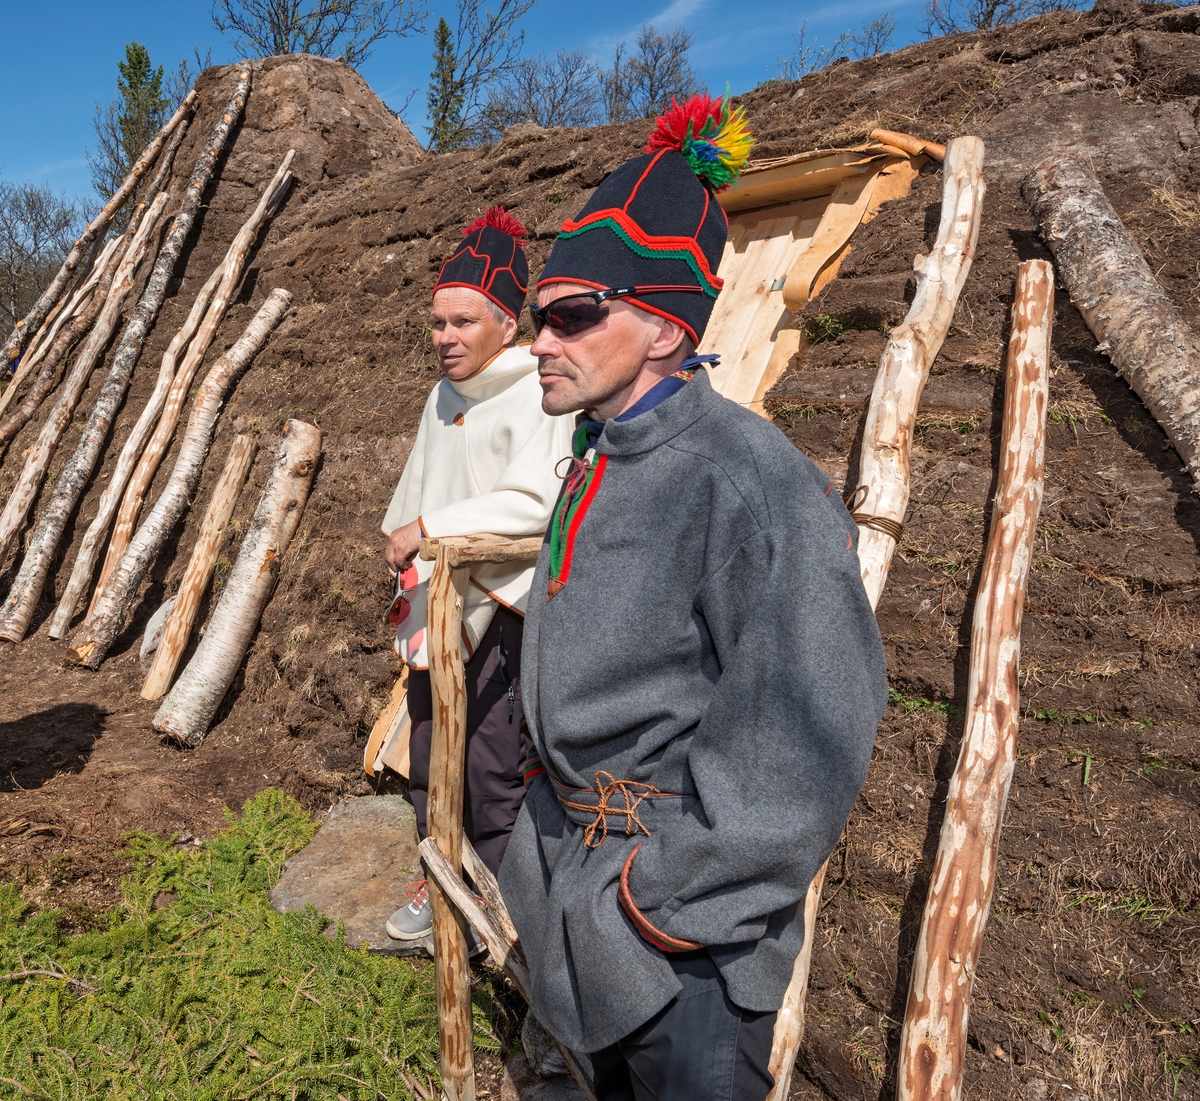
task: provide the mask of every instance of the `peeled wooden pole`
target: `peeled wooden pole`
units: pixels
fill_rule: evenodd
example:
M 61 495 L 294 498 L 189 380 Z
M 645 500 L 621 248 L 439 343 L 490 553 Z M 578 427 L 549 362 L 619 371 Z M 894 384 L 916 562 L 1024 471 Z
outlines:
M 179 414 L 196 371 L 212 341 L 241 279 L 249 249 L 264 219 L 273 212 L 290 176 L 287 170 L 294 154 L 290 150 L 247 223 L 240 229 L 223 260 L 198 295 L 186 321 L 172 341 L 162 359 L 156 387 L 128 437 L 99 502 L 96 515 L 83 538 L 70 577 L 48 631 L 52 638 L 65 638 L 78 603 L 91 579 L 96 559 L 131 475 L 136 479 L 149 464 L 149 472 L 141 478 L 138 505 L 175 431 Z M 128 543 L 127 537 L 109 559 L 113 566 Z M 175 367 L 184 346 L 188 349 L 178 372 Z M 151 455 L 142 455 L 149 438 Z M 128 524 L 130 535 L 137 512 Z
M 130 243 L 116 271 L 102 308 L 61 387 L 59 397 L 42 428 L 0 516 L 0 563 L 13 546 L 23 526 L 59 443 L 69 426 L 76 407 L 91 375 L 120 320 L 121 308 L 132 289 L 135 272 L 147 248 L 150 231 L 166 200 L 165 194 L 159 194 L 152 209 L 153 217 L 147 217 Z
M 63 531 L 93 473 L 147 337 L 165 297 L 167 287 L 219 157 L 227 145 L 233 125 L 243 110 L 251 73 L 244 71 L 233 97 L 199 157 L 181 204 L 158 254 L 146 286 L 126 326 L 108 374 L 85 425 L 77 449 L 63 471 L 31 537 L 21 568 L 0 612 L 0 637 L 14 642 L 23 640 L 50 569 Z
M 943 200 L 938 235 L 930 255 L 916 257 L 917 289 L 905 322 L 893 330 L 882 357 L 866 420 L 860 458 L 860 501 L 852 515 L 859 527 L 859 554 L 862 579 L 873 608 L 878 605 L 910 498 L 910 450 L 918 405 L 934 359 L 947 335 L 957 302 L 974 257 L 985 189 L 982 173 L 984 143 L 976 137 L 959 137 L 948 144 L 943 169 Z M 816 919 L 826 868 L 824 864 L 809 889 L 804 908 L 805 938 L 776 1021 L 769 1068 L 776 1082 L 766 1101 L 785 1101 L 796 1057 L 804 1033 L 806 990 L 810 970 Z
M 427 596 L 431 688 L 433 695 L 433 719 L 428 792 L 428 832 L 455 874 L 462 873 L 463 778 L 465 765 L 467 708 L 461 644 L 462 608 L 470 576 L 469 564 L 451 565 L 449 543 L 439 546 Z M 442 1085 L 446 1101 L 474 1101 L 473 1038 L 466 921 L 434 878 L 429 883 L 433 935 Z
M 94 241 L 103 235 L 114 217 L 133 193 L 145 174 L 154 163 L 168 138 L 190 112 L 198 94 L 192 89 L 174 114 L 147 147 L 117 191 L 85 229 L 49 286 L 31 308 L 24 319 L 18 323 L 0 350 L 0 362 L 8 364 L 20 354 L 61 296 Z
M 1071 298 L 1116 369 L 1140 397 L 1181 458 L 1200 492 L 1200 338 L 1171 302 L 1106 197 L 1088 162 L 1075 154 L 1063 154 L 1044 161 L 1025 180 L 1021 188 L 1034 213 Z
M 859 477 L 863 489 L 853 517 L 860 523 L 859 553 L 864 583 L 873 605 L 878 603 L 910 497 L 910 450 L 918 405 L 931 367 L 947 335 L 958 299 L 973 262 L 986 186 L 982 174 L 984 143 L 976 137 L 960 137 L 950 141 L 943 167 L 943 196 L 938 236 L 929 256 L 918 256 L 913 266 L 918 280 L 914 298 L 904 322 L 893 330 L 881 359 L 864 428 Z
M 153 721 L 154 729 L 194 748 L 201 741 L 241 665 L 265 607 L 272 594 L 283 557 L 302 516 L 321 451 L 321 432 L 316 426 L 290 419 L 268 482 L 206 630 L 192 658 L 162 704 Z
M 272 291 L 239 340 L 213 365 L 200 388 L 176 462 L 165 489 L 134 538 L 113 575 L 112 581 L 92 616 L 80 628 L 70 643 L 78 661 L 97 669 L 124 625 L 127 615 L 137 596 L 139 586 L 196 491 L 215 429 L 215 424 L 228 390 L 261 349 L 289 306 L 292 296 L 286 289 L 278 288 Z
M 257 449 L 257 444 L 253 437 L 241 435 L 235 439 L 216 487 L 162 634 L 152 665 L 141 690 L 142 699 L 159 700 L 167 692 L 191 635 L 200 603 L 213 574 L 221 541 Z
M 999 482 L 973 618 L 965 727 L 959 759 L 949 786 L 945 814 L 915 954 L 901 1043 L 897 1101 L 957 1101 L 961 1093 L 971 993 L 994 887 L 1001 826 L 1016 759 L 1019 720 L 1018 679 L 1022 612 L 1044 482 L 1044 452 L 1054 283 L 1050 262 L 1035 260 L 1020 264 L 1007 365 Z
M 419 844 L 418 849 L 428 871 L 430 886 L 440 890 L 473 927 L 487 945 L 493 962 L 500 967 L 526 1002 L 530 1001 L 531 982 L 528 968 L 515 937 L 508 933 L 490 905 L 485 909 L 456 872 L 431 835 Z M 554 1040 L 578 1086 L 590 1101 L 597 1099 L 590 1078 L 572 1051 Z

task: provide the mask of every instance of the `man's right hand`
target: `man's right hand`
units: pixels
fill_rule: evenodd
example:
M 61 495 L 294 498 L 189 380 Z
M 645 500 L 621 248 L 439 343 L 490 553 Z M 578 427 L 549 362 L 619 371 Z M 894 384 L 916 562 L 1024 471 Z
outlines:
M 400 573 L 411 565 L 419 550 L 420 541 L 423 537 L 419 521 L 415 521 L 394 529 L 389 537 L 385 553 L 388 564 L 396 573 Z

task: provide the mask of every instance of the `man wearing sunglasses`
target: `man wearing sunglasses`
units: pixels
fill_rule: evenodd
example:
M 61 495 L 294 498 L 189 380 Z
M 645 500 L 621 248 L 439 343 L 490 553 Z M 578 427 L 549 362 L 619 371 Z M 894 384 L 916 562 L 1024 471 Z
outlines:
M 426 636 L 426 593 L 434 564 L 415 559 L 421 538 L 487 532 L 514 537 L 542 534 L 559 487 L 554 465 L 570 452 L 571 420 L 542 412 L 535 358 L 515 342 L 518 314 L 524 302 L 529 272 L 521 241 L 526 232 L 515 216 L 495 207 L 470 226 L 436 281 L 430 321 L 432 339 L 444 376 L 427 401 L 415 443 L 383 523 L 388 564 L 397 573 L 397 591 L 388 620 L 397 629 L 396 650 L 409 667 L 407 705 L 411 721 L 409 790 L 416 812 L 418 832 L 424 839 L 433 710 Z M 468 702 L 464 828 L 484 862 L 497 870 L 523 796 L 522 764 L 528 745 L 520 692 L 520 661 L 524 610 L 533 567 L 520 564 L 475 566 L 463 609 L 463 646 Z M 388 935 L 399 940 L 425 940 L 431 933 L 430 909 L 424 880 L 409 886 L 408 900 L 386 923 Z
M 749 143 L 740 114 L 725 101 L 699 97 L 660 118 L 645 153 L 612 173 L 561 231 L 540 280 L 534 316 L 543 410 L 555 415 L 582 408 L 573 440 L 574 465 L 556 504 L 527 605 L 523 663 L 526 711 L 536 750 L 526 765 L 527 792 L 499 878 L 530 967 L 533 1011 L 558 1040 L 589 1055 L 600 1101 L 763 1101 L 773 1082 L 768 1066 L 775 1018 L 803 939 L 803 903 L 809 883 L 834 846 L 865 775 L 887 690 L 880 636 L 859 575 L 855 528 L 830 480 L 768 421 L 716 395 L 695 352 L 722 284 L 717 272 L 728 230 L 714 192 L 736 174 Z

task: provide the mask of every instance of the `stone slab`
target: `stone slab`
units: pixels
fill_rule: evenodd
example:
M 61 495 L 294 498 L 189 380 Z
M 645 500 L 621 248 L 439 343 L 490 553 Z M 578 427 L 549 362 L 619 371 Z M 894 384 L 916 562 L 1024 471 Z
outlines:
M 326 934 L 334 937 L 339 920 L 344 924 L 346 940 L 351 947 L 367 946 L 369 950 L 397 955 L 423 954 L 432 946 L 423 941 L 409 942 L 394 941 L 386 935 L 385 920 L 405 901 L 405 886 L 422 877 L 413 807 L 400 796 L 375 796 L 345 799 L 333 808 L 311 843 L 285 863 L 285 871 L 270 895 L 271 904 L 279 912 L 301 910 L 310 904 L 333 921 Z
M 586 1096 L 570 1077 L 542 1078 L 531 1068 L 523 1051 L 516 1051 L 505 1060 L 505 1070 L 500 1091 L 500 1101 L 587 1101 Z

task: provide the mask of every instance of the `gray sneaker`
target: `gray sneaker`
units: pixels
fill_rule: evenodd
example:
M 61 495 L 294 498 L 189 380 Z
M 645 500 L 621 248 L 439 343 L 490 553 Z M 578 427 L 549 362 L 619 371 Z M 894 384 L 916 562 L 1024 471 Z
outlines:
M 405 891 L 412 902 L 393 913 L 386 923 L 386 930 L 389 937 L 398 940 L 423 940 L 432 937 L 431 907 L 429 902 L 427 880 L 419 880 L 410 885 Z M 487 947 L 478 937 L 473 927 L 467 926 L 467 945 L 469 958 L 476 958 L 487 952 Z M 432 943 L 427 948 L 432 955 Z
M 390 938 L 398 940 L 420 940 L 432 936 L 432 924 L 427 881 L 423 879 L 410 884 L 405 892 L 411 901 L 405 906 L 393 913 L 386 923 L 386 932 Z

